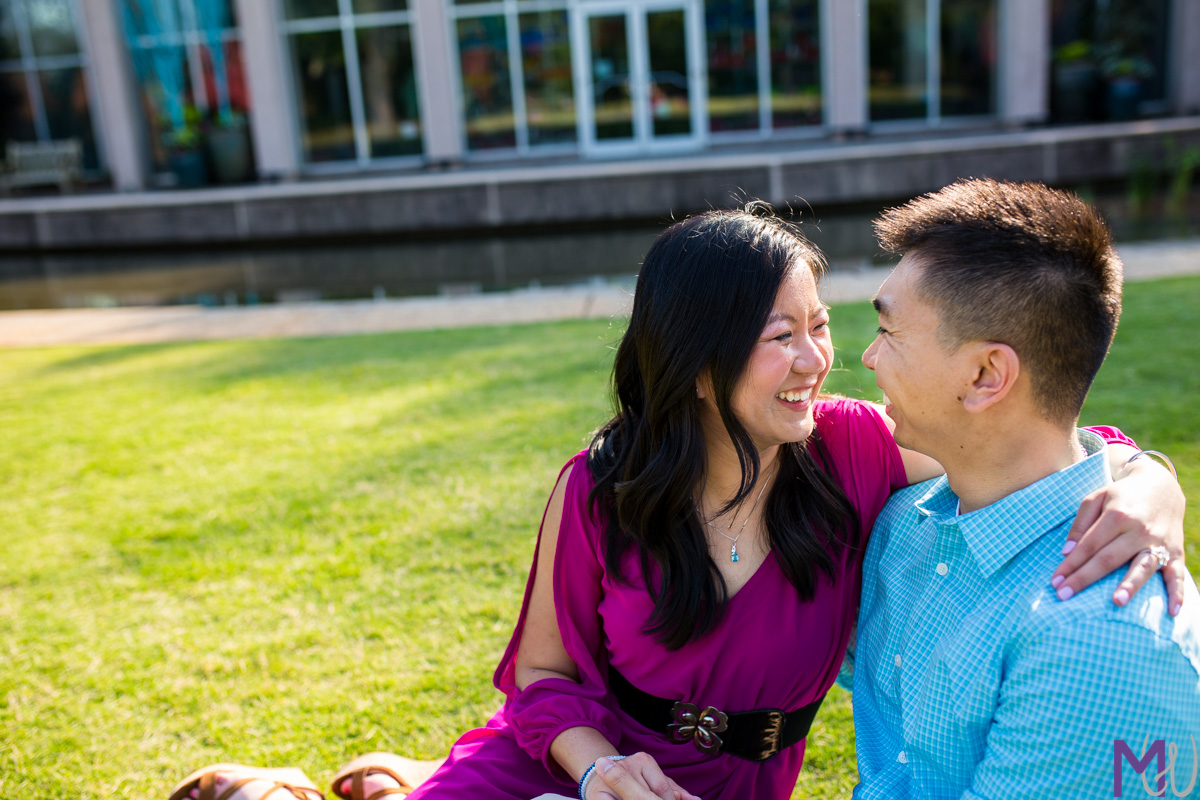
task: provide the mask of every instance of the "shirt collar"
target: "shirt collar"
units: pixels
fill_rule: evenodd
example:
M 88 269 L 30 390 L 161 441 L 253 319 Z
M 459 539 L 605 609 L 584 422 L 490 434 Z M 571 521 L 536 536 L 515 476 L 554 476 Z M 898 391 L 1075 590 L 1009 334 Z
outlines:
M 1107 448 L 1103 440 L 1092 432 L 1080 429 L 1078 435 L 1087 457 L 1082 461 L 1048 476 L 988 506 L 966 514 L 957 515 L 959 500 L 950 488 L 946 475 L 937 479 L 926 494 L 915 504 L 919 512 L 936 523 L 957 526 L 985 577 L 989 577 L 1025 548 L 1047 532 L 1073 517 L 1083 497 L 1090 492 L 1112 482 L 1107 457 Z

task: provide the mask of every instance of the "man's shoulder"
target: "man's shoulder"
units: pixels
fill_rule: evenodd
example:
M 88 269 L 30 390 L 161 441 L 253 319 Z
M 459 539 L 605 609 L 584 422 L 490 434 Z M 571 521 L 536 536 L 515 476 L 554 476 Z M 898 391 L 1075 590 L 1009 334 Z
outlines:
M 1059 600 L 1053 587 L 1046 582 L 1028 595 L 1028 605 L 1014 638 L 1018 642 L 1053 647 L 1060 643 L 1074 643 L 1082 647 L 1117 647 L 1124 643 L 1142 643 L 1146 648 L 1177 650 L 1191 665 L 1200 680 L 1200 599 L 1193 581 L 1189 581 L 1184 606 L 1177 618 L 1168 613 L 1168 598 L 1162 581 L 1156 575 L 1123 606 L 1117 606 L 1111 599 L 1126 572 L 1123 566 L 1068 600 Z M 1047 575 L 1056 562 L 1044 566 Z

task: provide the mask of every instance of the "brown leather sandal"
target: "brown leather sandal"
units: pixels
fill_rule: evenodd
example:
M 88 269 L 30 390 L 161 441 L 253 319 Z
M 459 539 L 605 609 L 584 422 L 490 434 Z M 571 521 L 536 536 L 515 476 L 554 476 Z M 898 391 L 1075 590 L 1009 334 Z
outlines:
M 194 772 L 178 784 L 169 796 L 169 800 L 187 800 L 192 788 L 199 788 L 199 800 L 227 800 L 247 784 L 256 781 L 267 781 L 273 784 L 258 796 L 259 800 L 324 800 L 324 796 L 301 770 L 293 768 L 258 768 L 237 764 L 223 763 L 208 766 Z M 237 777 L 230 786 L 218 795 L 216 787 L 216 775 L 222 772 L 236 773 Z
M 417 788 L 405 775 L 421 783 L 441 765 L 441 761 L 416 761 L 388 753 L 376 752 L 356 758 L 343 767 L 332 781 L 331 791 L 335 796 L 344 800 L 375 800 L 390 795 L 407 795 Z M 385 774 L 397 782 L 400 786 L 381 789 L 367 796 L 364 781 L 369 774 Z M 352 781 L 350 794 L 342 794 L 341 787 L 348 777 Z

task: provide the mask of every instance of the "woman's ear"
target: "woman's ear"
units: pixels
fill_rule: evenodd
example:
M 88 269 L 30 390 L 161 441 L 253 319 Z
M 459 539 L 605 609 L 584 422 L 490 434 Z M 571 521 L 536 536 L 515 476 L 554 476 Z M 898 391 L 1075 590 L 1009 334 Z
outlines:
M 995 342 L 981 342 L 974 346 L 977 350 L 973 377 L 968 386 L 963 402 L 964 409 L 971 413 L 979 413 L 991 407 L 1008 396 L 1016 384 L 1020 374 L 1020 361 L 1014 349 L 1006 344 Z
M 711 381 L 709 373 L 705 370 L 700 373 L 696 379 L 696 395 L 698 399 L 704 399 L 712 395 Z

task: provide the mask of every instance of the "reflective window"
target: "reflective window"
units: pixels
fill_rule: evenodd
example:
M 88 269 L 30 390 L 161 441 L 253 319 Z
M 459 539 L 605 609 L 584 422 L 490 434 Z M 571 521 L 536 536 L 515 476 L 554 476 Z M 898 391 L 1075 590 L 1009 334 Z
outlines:
M 320 17 L 335 17 L 339 15 L 338 0 L 284 0 L 284 10 L 285 18 L 290 20 Z
M 497 3 L 492 0 L 456 0 L 449 11 L 453 21 L 459 68 L 460 109 L 468 151 L 507 149 L 525 152 L 548 146 L 574 145 L 577 136 L 570 32 L 566 0 L 544 0 Z
M 687 134 L 691 132 L 691 101 L 689 89 L 684 11 L 680 10 L 650 11 L 645 17 L 648 34 L 650 77 L 650 100 L 653 136 Z
M 79 40 L 79 28 L 74 0 L 0 0 L 0 156 L 7 141 L 40 141 L 75 138 L 82 143 L 85 169 L 98 169 L 99 163 L 91 117 L 87 66 Z
M 377 13 L 408 10 L 408 5 L 407 0 L 353 0 L 352 5 L 354 13 L 359 14 Z
M 84 70 L 78 66 L 58 69 L 42 70 L 38 74 L 51 139 L 65 139 L 76 135 L 77 131 L 92 129 Z
M 305 160 L 309 162 L 352 160 L 356 157 L 354 130 L 347 88 L 347 77 L 341 31 L 298 34 L 292 37 L 292 48 L 300 97 L 302 129 L 302 144 Z
M 869 57 L 869 105 L 871 121 L 920 120 L 935 122 L 942 118 L 995 114 L 996 107 L 995 84 L 997 70 L 996 0 L 869 0 L 868 13 Z
M 996 72 L 997 43 L 995 0 L 941 0 L 940 19 L 941 46 L 940 85 L 940 113 L 944 116 L 990 115 L 995 110 L 994 79 Z
M 340 6 L 337 0 L 285 0 L 285 31 L 290 42 L 293 74 L 298 98 L 303 157 L 306 163 L 347 162 L 369 163 L 379 159 L 420 156 L 423 152 L 420 104 L 413 52 L 411 9 L 409 0 L 349 0 Z
M 186 187 L 210 181 L 231 182 L 251 180 L 253 173 L 248 115 L 249 110 L 242 55 L 242 44 L 231 0 L 120 0 L 118 5 L 141 96 L 153 164 L 158 173 Z
M 595 127 L 595 138 L 599 141 L 618 139 L 631 139 L 634 134 L 634 108 L 632 99 L 627 18 L 625 14 L 593 16 L 589 18 L 589 32 Z
M 823 120 L 821 71 L 820 0 L 708 0 L 705 4 L 706 36 L 709 82 L 709 126 L 714 134 L 735 131 L 757 131 L 766 137 L 776 130 L 818 126 Z
M 818 124 L 822 121 L 821 58 L 818 0 L 771 0 L 770 36 L 771 90 L 772 125 L 775 129 Z
M 880 121 L 926 117 L 928 113 L 927 96 L 927 76 L 928 62 L 926 14 L 927 0 L 869 0 L 868 34 L 869 38 L 869 108 L 871 121 Z
M 709 0 L 705 5 L 707 63 L 708 67 L 708 105 L 710 128 L 713 132 L 759 129 L 760 125 L 759 106 L 758 57 L 756 35 L 755 0 Z
M 371 154 L 375 157 L 418 155 L 422 152 L 420 121 L 413 57 L 410 25 L 359 29 L 357 33 L 359 68 L 363 89 L 364 111 Z
M 1170 109 L 1167 100 L 1171 5 L 1168 0 L 1051 0 L 1051 43 L 1052 53 L 1050 99 L 1052 119 L 1057 122 L 1072 123 L 1110 119 L 1119 120 L 1164 113 Z
M 542 144 L 571 143 L 576 140 L 576 126 L 570 42 L 567 12 L 563 10 L 523 14 L 519 18 L 520 26 L 521 55 L 529 145 L 534 146 Z
M 35 55 L 44 57 L 76 54 L 80 51 L 75 29 L 70 0 L 38 0 L 26 5 L 30 34 Z
M 26 76 L 23 72 L 0 72 L 0 107 L 6 108 L 6 112 L 0 119 L 0 137 L 5 141 L 32 141 L 38 138 L 35 123 L 35 112 L 28 91 Z
M 510 76 L 506 17 L 499 15 L 460 19 L 457 24 L 457 36 L 463 97 L 462 104 L 468 148 L 473 150 L 516 147 L 516 139 Z

